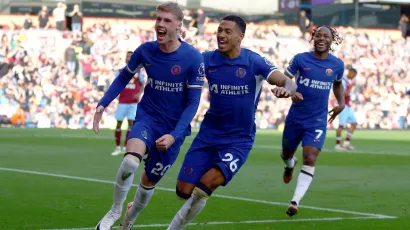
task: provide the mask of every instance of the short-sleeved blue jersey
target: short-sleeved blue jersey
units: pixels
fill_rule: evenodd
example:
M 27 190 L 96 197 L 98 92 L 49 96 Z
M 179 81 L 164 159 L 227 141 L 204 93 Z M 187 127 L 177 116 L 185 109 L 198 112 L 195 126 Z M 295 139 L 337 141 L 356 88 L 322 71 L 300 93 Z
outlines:
M 312 126 L 321 125 L 326 126 L 327 120 L 329 95 L 334 81 L 341 81 L 344 73 L 344 62 L 340 59 L 331 54 L 330 53 L 327 59 L 319 59 L 314 56 L 313 52 L 307 52 L 298 54 L 291 60 L 289 65 L 286 70 L 286 75 L 295 77 L 298 88 L 297 91 L 303 95 L 303 101 L 293 103 L 288 114 L 287 119 L 312 124 Z
M 218 143 L 241 141 L 241 138 L 254 138 L 255 132 L 255 114 L 261 91 L 263 81 L 269 77 L 271 73 L 278 69 L 266 59 L 262 57 L 258 54 L 247 49 L 242 48 L 239 57 L 232 59 L 227 59 L 217 50 L 203 53 L 204 58 L 206 77 L 208 81 L 210 94 L 210 107 L 206 114 L 198 134 L 198 138 L 206 138 L 205 140 L 209 142 Z

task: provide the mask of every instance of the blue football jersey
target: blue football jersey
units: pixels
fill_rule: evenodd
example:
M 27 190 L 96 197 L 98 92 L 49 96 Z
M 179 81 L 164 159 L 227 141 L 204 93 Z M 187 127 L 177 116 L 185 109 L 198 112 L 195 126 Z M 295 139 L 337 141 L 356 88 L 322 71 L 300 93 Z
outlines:
M 232 59 L 224 58 L 218 50 L 203 53 L 204 58 L 206 77 L 208 81 L 210 96 L 210 108 L 206 113 L 198 134 L 198 138 L 206 138 L 206 140 L 220 143 L 236 141 L 241 141 L 241 137 L 245 138 L 254 137 L 256 129 L 255 126 L 255 114 L 261 91 L 263 81 L 267 79 L 273 71 L 277 71 L 276 67 L 266 59 L 262 57 L 258 54 L 247 49 L 241 49 L 240 57 Z
M 132 73 L 137 71 L 140 64 L 145 68 L 147 74 L 146 85 L 144 90 L 144 94 L 138 106 L 136 119 L 140 119 L 147 116 L 159 127 L 166 132 L 172 131 L 176 126 L 188 102 L 188 97 L 187 88 L 195 88 L 202 89 L 205 71 L 202 54 L 192 46 L 185 42 L 181 42 L 181 46 L 175 51 L 171 53 L 165 53 L 160 50 L 158 42 L 154 41 L 152 42 L 147 42 L 138 47 L 132 56 L 126 68 Z M 190 126 L 183 134 L 190 135 Z
M 334 81 L 341 81 L 344 73 L 344 62 L 340 59 L 331 54 L 330 53 L 327 59 L 319 59 L 314 56 L 313 52 L 307 52 L 298 54 L 291 60 L 289 65 L 286 70 L 286 75 L 296 77 L 296 83 L 298 87 L 297 91 L 303 95 L 303 101 L 292 104 L 288 114 L 287 119 L 291 119 L 296 121 L 308 123 L 314 125 L 326 125 L 327 121 L 329 95 Z

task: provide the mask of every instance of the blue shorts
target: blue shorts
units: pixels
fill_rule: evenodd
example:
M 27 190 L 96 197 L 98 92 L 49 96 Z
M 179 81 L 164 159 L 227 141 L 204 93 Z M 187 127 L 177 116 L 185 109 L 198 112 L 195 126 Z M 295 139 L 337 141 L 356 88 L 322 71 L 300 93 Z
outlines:
M 119 104 L 115 113 L 115 119 L 118 121 L 123 121 L 126 116 L 128 120 L 134 121 L 135 119 L 138 103 L 134 103 L 132 104 Z
M 352 124 L 353 123 L 357 123 L 357 121 L 354 112 L 352 108 L 348 106 L 345 106 L 344 110 L 338 115 L 339 119 L 339 126 L 344 126 L 348 123 Z
M 282 141 L 282 148 L 288 150 L 293 151 L 297 149 L 298 145 L 302 142 L 302 147 L 307 146 L 312 146 L 317 148 L 321 150 L 324 144 L 325 139 L 326 135 L 327 127 L 322 125 L 318 126 L 312 126 L 310 122 L 305 124 L 297 122 L 287 120 L 285 123 L 285 127 L 283 132 Z
M 195 138 L 185 157 L 179 173 L 178 180 L 193 184 L 195 185 L 199 183 L 203 175 L 215 166 L 221 169 L 225 179 L 223 186 L 226 186 L 232 179 L 246 161 L 250 151 L 251 151 L 253 145 L 253 141 L 250 141 L 232 144 L 225 144 L 221 145 L 208 143 L 198 138 Z
M 147 148 L 147 156 L 144 160 L 145 164 L 145 171 L 147 176 L 150 181 L 156 183 L 160 181 L 167 171 L 173 164 L 177 158 L 180 148 L 184 141 L 185 137 L 180 138 L 175 141 L 166 151 L 160 152 L 156 147 L 155 141 L 162 136 L 170 133 L 162 130 L 164 129 L 155 125 L 148 119 L 138 119 L 134 124 L 128 137 L 128 139 L 135 138 L 142 140 L 145 144 Z

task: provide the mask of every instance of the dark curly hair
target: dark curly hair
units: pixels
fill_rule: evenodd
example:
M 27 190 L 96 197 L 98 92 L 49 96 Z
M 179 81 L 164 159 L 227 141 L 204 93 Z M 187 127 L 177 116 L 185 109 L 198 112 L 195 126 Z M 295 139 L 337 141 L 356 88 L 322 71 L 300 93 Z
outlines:
M 310 42 L 312 42 L 314 39 L 314 37 L 318 30 L 322 27 L 328 28 L 330 30 L 332 38 L 332 43 L 336 44 L 337 45 L 341 44 L 343 40 L 344 39 L 340 36 L 335 27 L 324 25 L 320 25 L 313 29 L 311 36 L 311 38 Z M 331 48 L 330 46 L 330 51 L 335 51 Z

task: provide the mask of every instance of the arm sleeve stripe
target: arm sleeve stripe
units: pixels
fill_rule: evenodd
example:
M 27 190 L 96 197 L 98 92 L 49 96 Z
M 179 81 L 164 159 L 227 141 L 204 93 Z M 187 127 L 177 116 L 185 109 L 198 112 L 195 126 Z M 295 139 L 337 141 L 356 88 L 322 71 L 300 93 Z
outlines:
M 142 67 L 142 65 L 139 65 L 134 71 L 130 70 L 131 69 L 127 66 L 129 65 L 126 66 L 127 71 L 133 74 L 136 74 Z
M 296 77 L 287 69 L 285 71 L 285 75 L 286 75 L 291 78 L 292 78 Z
M 200 85 L 187 85 L 187 88 L 192 88 L 201 89 L 204 88 Z

